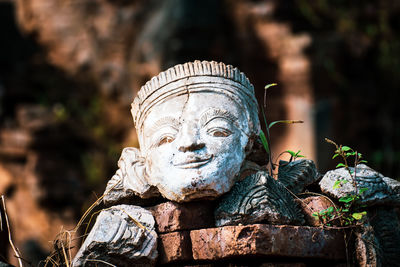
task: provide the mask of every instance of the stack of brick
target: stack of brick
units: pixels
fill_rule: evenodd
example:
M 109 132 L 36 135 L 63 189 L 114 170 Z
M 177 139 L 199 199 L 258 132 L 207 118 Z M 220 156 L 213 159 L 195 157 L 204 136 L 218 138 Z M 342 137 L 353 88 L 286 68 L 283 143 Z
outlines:
M 345 234 L 343 230 L 319 228 L 315 227 L 260 224 L 214 227 L 213 203 L 197 202 L 182 204 L 167 202 L 149 208 L 156 220 L 156 230 L 159 237 L 158 248 L 159 254 L 158 265 L 189 266 L 241 266 L 245 265 L 258 266 L 304 266 L 313 265 L 340 266 L 346 262 Z

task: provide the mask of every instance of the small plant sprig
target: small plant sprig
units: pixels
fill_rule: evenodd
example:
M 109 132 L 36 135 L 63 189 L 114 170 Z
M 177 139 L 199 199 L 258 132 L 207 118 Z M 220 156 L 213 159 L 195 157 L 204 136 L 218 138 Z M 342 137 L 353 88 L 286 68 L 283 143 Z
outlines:
M 290 150 L 287 150 L 283 152 L 286 153 L 290 154 L 291 158 L 290 156 L 289 162 L 295 161 L 298 158 L 304 158 L 305 156 L 300 154 L 301 151 L 299 150 L 296 152 Z
M 360 194 L 360 190 L 358 188 L 356 181 L 357 169 L 357 165 L 361 163 L 367 163 L 367 161 L 366 160 L 362 160 L 362 154 L 358 152 L 347 146 L 338 145 L 333 141 L 327 138 L 325 138 L 326 142 L 333 144 L 336 148 L 336 149 L 332 158 L 333 159 L 334 159 L 339 156 L 343 159 L 343 163 L 341 163 L 337 164 L 336 168 L 344 167 L 348 172 L 351 178 L 352 178 L 352 182 L 355 189 L 355 195 Z M 341 187 L 341 185 L 348 182 L 346 179 L 342 179 L 344 180 L 339 180 L 334 183 L 333 189 L 336 189 Z M 354 168 L 350 169 L 348 162 L 350 156 L 351 157 L 354 156 Z M 364 188 L 361 193 L 366 191 Z
M 326 142 L 333 144 L 336 148 L 335 152 L 332 158 L 341 157 L 344 162 L 337 164 L 336 168 L 344 167 L 348 172 L 351 178 L 351 181 L 355 189 L 354 194 L 349 194 L 339 199 L 339 202 L 343 203 L 341 207 L 338 208 L 330 207 L 319 212 L 314 212 L 313 215 L 316 219 L 320 220 L 324 225 L 331 226 L 331 222 L 339 219 L 340 225 L 344 226 L 353 225 L 363 218 L 368 213 L 364 211 L 358 209 L 360 208 L 353 206 L 361 197 L 364 192 L 368 190 L 368 188 L 358 188 L 356 180 L 357 170 L 357 165 L 361 163 L 365 163 L 368 161 L 362 160 L 362 154 L 347 146 L 338 145 L 332 140 L 325 138 Z M 350 181 L 344 178 L 335 182 L 332 189 L 338 189 Z M 349 157 L 354 157 L 354 168 L 350 168 L 349 163 Z
M 259 136 L 265 150 L 268 154 L 269 163 L 270 167 L 270 173 L 271 177 L 273 175 L 273 171 L 275 167 L 272 161 L 272 153 L 270 147 L 270 133 L 269 131 L 274 125 L 282 123 L 288 124 L 299 123 L 303 123 L 303 121 L 299 120 L 282 120 L 274 121 L 270 123 L 269 124 L 267 120 L 265 111 L 267 110 L 266 93 L 268 88 L 278 85 L 276 83 L 272 83 L 265 86 L 263 106 L 261 107 L 266 130 L 265 134 L 261 129 Z M 297 157 L 301 157 L 303 155 L 297 155 Z M 290 154 L 289 150 L 287 152 Z M 300 151 L 296 152 L 299 153 Z

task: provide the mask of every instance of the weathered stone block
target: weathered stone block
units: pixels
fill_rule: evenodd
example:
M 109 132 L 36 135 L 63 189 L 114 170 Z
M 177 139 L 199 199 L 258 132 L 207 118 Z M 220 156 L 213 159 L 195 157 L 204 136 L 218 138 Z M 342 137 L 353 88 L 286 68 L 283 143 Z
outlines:
M 346 257 L 343 231 L 336 229 L 327 229 L 311 227 L 287 226 L 283 226 L 260 224 L 243 226 L 229 226 L 197 230 L 190 231 L 192 246 L 193 256 L 195 260 L 215 260 L 247 255 L 289 257 L 312 258 L 341 260 L 345 260 Z
M 303 192 L 306 187 L 311 184 L 315 182 L 319 179 L 320 175 L 318 172 L 314 162 L 308 159 L 300 159 L 295 161 L 287 162 L 282 160 L 279 162 L 278 181 L 282 183 L 285 187 L 295 194 Z
M 184 261 L 193 259 L 192 254 L 191 242 L 190 237 L 190 233 L 187 231 L 181 231 L 179 232 L 175 232 L 164 234 L 159 235 L 159 262 L 163 264 L 172 262 L 177 261 Z
M 216 226 L 233 225 L 241 223 L 246 224 L 265 222 L 273 224 L 290 224 L 301 225 L 304 223 L 303 214 L 297 204 L 284 186 L 279 182 L 275 180 L 264 171 L 260 171 L 249 176 L 235 185 L 232 190 L 223 197 L 215 211 Z
M 359 204 L 364 204 L 369 206 L 378 205 L 391 205 L 400 206 L 400 198 L 398 182 L 379 173 L 364 164 L 359 164 L 356 169 L 350 166 L 351 171 L 356 173 L 355 181 L 357 185 L 357 188 L 368 188 L 361 196 Z M 323 193 L 327 194 L 338 199 L 349 195 L 350 194 L 355 194 L 356 189 L 353 183 L 353 178 L 345 168 L 341 168 L 333 170 L 326 173 L 319 184 Z M 339 188 L 334 188 L 335 181 L 342 181 L 347 179 L 348 183 L 342 183 Z
M 96 266 L 103 261 L 116 266 L 154 266 L 158 255 L 157 248 L 157 235 L 154 229 L 154 220 L 152 214 L 148 211 L 138 206 L 126 205 L 119 205 L 102 211 L 97 218 L 95 224 L 75 257 L 73 261 L 73 266 Z
M 155 219 L 156 223 L 156 228 L 158 233 L 164 233 L 176 231 L 181 230 L 188 230 L 204 228 L 210 227 L 214 226 L 213 208 L 210 202 L 193 202 L 181 204 L 174 202 L 166 202 L 150 208 L 149 209 L 152 213 Z

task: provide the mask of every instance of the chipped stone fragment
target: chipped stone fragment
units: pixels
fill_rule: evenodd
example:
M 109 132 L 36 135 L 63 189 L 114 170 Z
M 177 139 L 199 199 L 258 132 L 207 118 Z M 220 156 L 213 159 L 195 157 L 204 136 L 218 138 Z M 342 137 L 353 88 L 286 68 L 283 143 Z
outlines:
M 318 172 L 314 162 L 308 159 L 301 159 L 290 162 L 280 160 L 279 164 L 278 177 L 278 181 L 282 183 L 285 187 L 295 194 L 302 193 L 308 185 L 312 184 L 318 180 L 320 176 Z
M 157 235 L 154 229 L 155 222 L 151 213 L 141 207 L 129 205 L 117 205 L 103 211 L 99 214 L 93 227 L 74 259 L 73 266 L 96 266 L 102 261 L 118 266 L 154 266 L 158 255 L 157 246 Z
M 215 212 L 216 226 L 232 225 L 240 223 L 245 224 L 260 222 L 267 222 L 273 224 L 302 224 L 304 221 L 303 216 L 299 207 L 285 187 L 270 176 L 265 172 L 261 171 L 249 176 L 241 182 L 237 183 L 231 191 L 223 197 Z

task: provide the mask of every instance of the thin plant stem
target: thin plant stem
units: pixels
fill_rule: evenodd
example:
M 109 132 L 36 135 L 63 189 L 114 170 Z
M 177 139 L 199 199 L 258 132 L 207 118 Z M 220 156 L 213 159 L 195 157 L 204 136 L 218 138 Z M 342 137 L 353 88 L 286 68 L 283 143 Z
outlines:
M 1 196 L 1 197 L 4 214 L 7 227 L 8 233 L 9 242 L 14 252 L 14 253 L 18 260 L 19 267 L 23 267 L 23 265 L 19 251 L 14 244 L 12 240 L 10 227 L 8 217 L 6 208 L 5 199 L 4 195 Z

